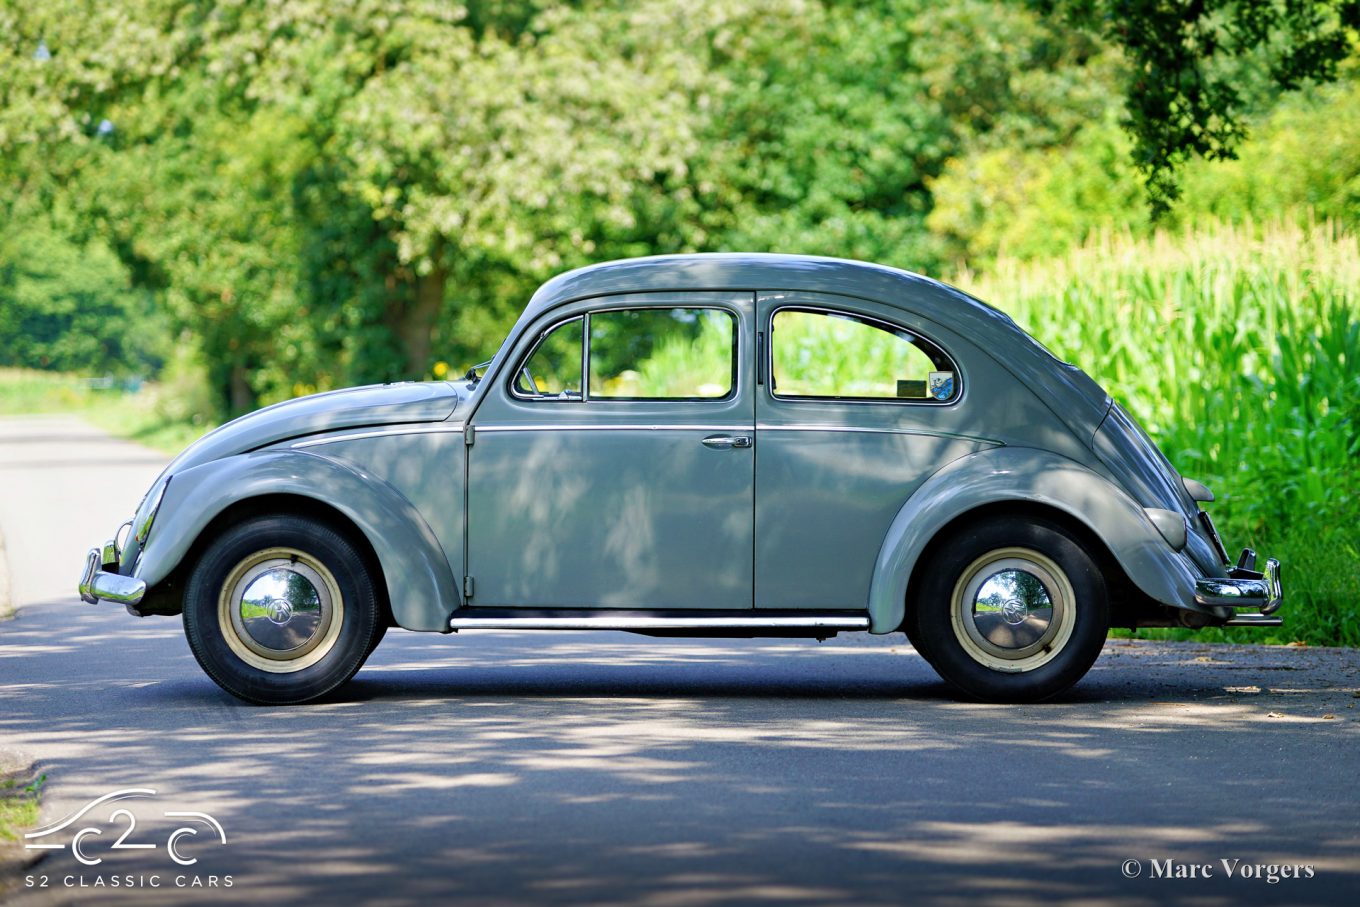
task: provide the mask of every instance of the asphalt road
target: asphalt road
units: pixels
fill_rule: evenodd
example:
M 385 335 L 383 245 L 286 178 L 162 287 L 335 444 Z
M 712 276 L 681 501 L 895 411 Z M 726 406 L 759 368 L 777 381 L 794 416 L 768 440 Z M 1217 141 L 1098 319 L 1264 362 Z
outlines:
M 82 605 L 71 590 L 82 554 L 129 514 L 164 459 L 68 420 L 0 420 L 0 527 L 6 535 L 18 618 L 0 624 L 0 747 L 30 755 L 48 775 L 43 820 L 54 824 L 102 795 L 135 788 L 157 793 L 102 804 L 44 840 L 63 846 L 8 883 L 17 904 L 74 903 L 561 903 L 633 905 L 982 903 L 1028 904 L 1354 904 L 1360 891 L 1360 655 L 1357 651 L 1112 642 L 1089 676 L 1061 701 L 1024 708 L 957 703 L 901 637 L 848 636 L 827 642 L 654 640 L 620 634 L 466 633 L 451 637 L 393 632 L 339 699 L 296 709 L 248 707 L 221 693 L 194 664 L 177 619 L 135 619 L 115 607 Z M 222 825 L 224 845 L 198 819 L 164 816 L 167 811 L 207 813 Z M 196 823 L 200 834 L 178 838 L 179 866 L 165 849 L 172 831 Z M 148 850 L 111 847 L 131 820 L 137 825 L 125 842 L 153 844 Z M 1287 879 L 1255 864 L 1311 867 Z M 89 827 L 78 848 L 95 866 L 77 863 L 70 840 Z

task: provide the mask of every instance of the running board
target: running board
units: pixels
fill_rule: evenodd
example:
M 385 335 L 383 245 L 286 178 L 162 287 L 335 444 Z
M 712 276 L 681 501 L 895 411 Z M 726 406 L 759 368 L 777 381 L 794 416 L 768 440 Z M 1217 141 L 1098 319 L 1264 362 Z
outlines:
M 597 630 L 648 631 L 657 630 L 824 630 L 834 632 L 845 630 L 868 630 L 870 623 L 868 616 L 816 614 L 789 616 L 735 616 L 673 615 L 601 614 L 597 613 L 582 615 L 560 615 L 499 613 L 493 616 L 454 616 L 449 623 L 450 629 Z

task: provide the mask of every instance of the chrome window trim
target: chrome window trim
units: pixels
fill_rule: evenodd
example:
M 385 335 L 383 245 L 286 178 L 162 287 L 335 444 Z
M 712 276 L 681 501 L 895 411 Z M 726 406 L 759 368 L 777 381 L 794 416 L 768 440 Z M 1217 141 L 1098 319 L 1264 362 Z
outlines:
M 589 325 L 588 312 L 571 316 L 555 323 L 542 331 L 524 356 L 520 358 L 515 369 L 510 372 L 507 378 L 507 384 L 510 395 L 516 399 L 528 402 L 584 402 L 587 398 L 586 381 Z M 581 398 L 574 400 L 569 398 L 549 397 L 545 395 L 531 396 L 520 393 L 516 385 L 521 371 L 549 336 L 572 321 L 581 321 L 583 333 L 582 350 L 582 379 Z
M 769 398 L 784 402 L 825 402 L 855 404 L 923 406 L 935 408 L 954 406 L 963 400 L 966 390 L 958 360 L 942 345 L 924 333 L 912 328 L 886 320 L 880 317 L 853 311 L 797 301 L 780 304 L 771 310 L 766 320 L 764 360 L 758 366 L 764 370 L 765 384 Z M 955 395 L 949 400 L 920 400 L 890 397 L 873 398 L 855 397 L 782 395 L 776 392 L 774 386 L 773 362 L 774 338 L 773 322 L 779 313 L 788 310 L 842 317 L 879 326 L 893 333 L 906 332 L 917 336 L 937 349 L 948 359 L 955 377 Z
M 513 399 L 530 403 L 584 403 L 593 400 L 605 402 L 706 403 L 730 402 L 739 398 L 742 390 L 741 364 L 742 319 L 740 310 L 727 306 L 710 302 L 703 304 L 688 304 L 680 300 L 671 303 L 667 302 L 624 304 L 594 308 L 566 317 L 544 329 L 531 347 L 509 372 L 506 379 L 507 392 Z M 672 309 L 707 310 L 722 312 L 732 320 L 732 368 L 728 393 L 720 397 L 591 397 L 589 389 L 590 316 L 610 312 Z M 554 397 L 531 397 L 519 393 L 515 385 L 519 370 L 531 358 L 545 338 L 559 327 L 577 319 L 583 321 L 582 362 L 582 386 L 580 399 L 565 399 Z

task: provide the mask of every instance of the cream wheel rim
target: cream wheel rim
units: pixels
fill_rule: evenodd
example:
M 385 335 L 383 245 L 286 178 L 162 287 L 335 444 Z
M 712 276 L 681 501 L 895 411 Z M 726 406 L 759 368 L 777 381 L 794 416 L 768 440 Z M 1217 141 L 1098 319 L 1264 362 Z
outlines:
M 286 547 L 273 547 L 250 554 L 232 569 L 222 587 L 218 605 L 219 626 L 230 650 L 246 664 L 269 673 L 294 673 L 318 663 L 333 649 L 343 624 L 344 601 L 333 574 L 318 559 L 302 551 Z
M 1051 661 L 1064 649 L 1075 627 L 1075 594 L 1066 573 L 1048 556 L 1028 548 L 1010 547 L 992 550 L 976 559 L 961 573 L 951 596 L 950 612 L 954 635 L 969 657 L 988 668 L 1007 673 L 1029 672 Z

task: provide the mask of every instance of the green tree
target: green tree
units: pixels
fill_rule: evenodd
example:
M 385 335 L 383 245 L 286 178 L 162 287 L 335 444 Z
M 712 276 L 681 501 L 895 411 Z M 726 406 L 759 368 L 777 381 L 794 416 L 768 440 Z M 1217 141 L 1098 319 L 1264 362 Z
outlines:
M 1231 159 L 1246 133 L 1245 119 L 1249 97 L 1242 80 L 1249 72 L 1263 72 L 1271 86 L 1290 91 L 1310 82 L 1334 81 L 1340 62 L 1352 54 L 1360 27 L 1360 0 L 1028 0 L 1033 5 L 1103 37 L 1124 52 L 1128 64 L 1123 86 L 1127 111 L 1124 124 L 1133 141 L 1132 161 L 1142 178 L 1153 215 L 1164 214 L 1180 194 L 1178 171 L 1189 158 Z

